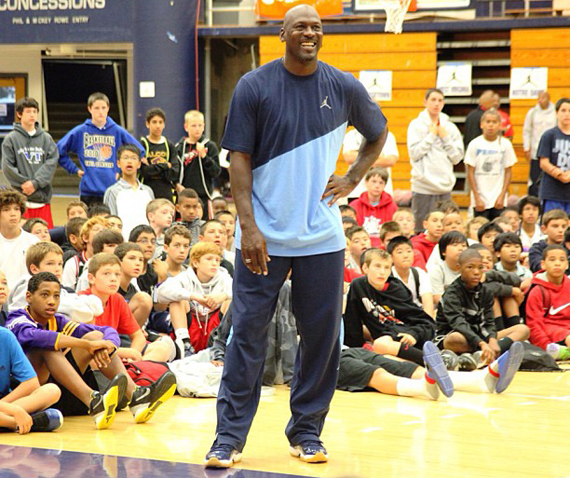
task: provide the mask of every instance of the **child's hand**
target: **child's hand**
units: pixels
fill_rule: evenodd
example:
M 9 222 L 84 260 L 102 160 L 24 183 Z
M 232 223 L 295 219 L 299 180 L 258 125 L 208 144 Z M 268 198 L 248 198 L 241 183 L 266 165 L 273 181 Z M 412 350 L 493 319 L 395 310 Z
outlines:
M 94 355 L 95 352 L 102 349 L 106 350 L 109 355 L 114 351 L 116 347 L 111 341 L 107 340 L 95 340 L 93 341 L 88 341 L 88 350 L 91 355 Z
M 512 295 L 515 300 L 520 304 L 524 298 L 524 294 L 521 289 L 517 287 L 513 287 L 512 290 Z
M 494 205 L 494 208 L 500 210 L 504 209 L 504 197 L 498 197 Z
M 481 349 L 481 361 L 487 365 L 491 363 L 495 360 L 495 355 L 489 344 L 485 343 L 481 343 L 480 347 Z
M 210 362 L 212 363 L 212 364 L 217 367 L 223 367 L 223 362 L 215 360 Z
M 498 342 L 496 338 L 490 338 L 489 341 L 489 345 L 492 350 L 494 354 L 494 361 L 501 353 L 501 351 Z
M 479 212 L 481 212 L 485 210 L 485 205 L 482 199 L 478 196 L 475 199 L 475 210 Z
M 95 351 L 93 355 L 93 359 L 99 369 L 103 369 L 105 368 L 110 364 L 111 360 L 109 354 L 106 349 L 100 349 L 96 351 Z
M 207 295 L 207 296 L 204 297 L 204 300 L 203 305 L 204 305 L 210 309 L 214 309 L 219 305 L 215 297 Z
M 158 259 L 154 259 L 152 262 L 153 268 L 157 275 L 159 279 L 159 282 L 162 282 L 166 280 L 168 271 L 168 266 L 165 261 L 162 261 Z
M 400 337 L 400 343 L 413 346 L 417 343 L 417 341 L 412 335 L 405 333 L 401 333 L 397 336 Z
M 142 358 L 142 354 L 138 351 L 134 349 L 130 348 L 121 348 L 120 353 L 122 359 L 127 361 L 130 362 L 135 361 L 139 361 L 143 360 Z
M 148 166 L 149 164 L 148 159 L 146 157 L 142 157 L 141 160 L 142 163 Z
M 22 435 L 29 433 L 33 423 L 31 416 L 20 406 L 12 404 L 12 415 L 15 421 L 18 428 L 18 433 Z
M 197 142 L 196 145 L 196 150 L 198 151 L 200 158 L 204 158 L 206 155 L 208 150 L 203 143 Z

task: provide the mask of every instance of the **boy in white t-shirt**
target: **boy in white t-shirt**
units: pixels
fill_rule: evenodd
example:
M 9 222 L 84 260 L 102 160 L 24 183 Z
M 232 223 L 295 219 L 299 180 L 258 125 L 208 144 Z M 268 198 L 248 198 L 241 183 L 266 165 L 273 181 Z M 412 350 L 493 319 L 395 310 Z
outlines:
M 9 289 L 13 289 L 21 276 L 28 274 L 25 259 L 28 248 L 39 241 L 37 237 L 23 230 L 20 226 L 22 216 L 26 210 L 26 198 L 20 193 L 12 189 L 0 190 L 0 270 L 5 273 Z
M 379 167 L 388 169 L 388 178 L 384 190 L 388 194 L 393 195 L 393 190 L 391 168 L 397 162 L 399 155 L 395 136 L 389 131 L 381 153 L 372 167 Z M 354 162 L 356 158 L 363 139 L 362 135 L 354 128 L 346 133 L 343 142 L 343 157 L 346 163 L 350 165 Z M 364 178 L 363 178 L 353 191 L 348 195 L 348 201 L 359 198 L 362 193 L 367 191 Z
M 512 167 L 517 161 L 512 144 L 500 136 L 501 117 L 495 109 L 489 109 L 483 115 L 480 122 L 483 133 L 469 143 L 464 161 L 467 166 L 467 175 L 471 191 L 471 206 L 474 210 L 474 216 L 483 216 L 490 220 L 497 218 L 505 207 L 509 186 L 512 176 Z

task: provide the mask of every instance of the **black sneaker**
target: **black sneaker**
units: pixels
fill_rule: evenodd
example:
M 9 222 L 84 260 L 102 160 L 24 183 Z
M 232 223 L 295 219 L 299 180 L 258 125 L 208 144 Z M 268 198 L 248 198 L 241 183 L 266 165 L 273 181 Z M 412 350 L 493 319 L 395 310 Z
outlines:
M 441 355 L 445 365 L 448 371 L 457 371 L 459 368 L 459 358 L 454 352 L 450 350 L 445 349 L 441 351 Z
M 175 376 L 172 372 L 168 371 L 161 376 L 159 380 L 149 386 L 139 387 L 134 391 L 129 404 L 129 407 L 135 419 L 135 423 L 144 423 L 150 420 L 159 406 L 168 400 L 174 395 L 176 388 L 176 380 Z
M 64 419 L 62 414 L 58 409 L 48 408 L 48 409 L 31 414 L 31 416 L 33 423 L 30 432 L 49 432 L 54 431 L 60 428 L 63 424 Z
M 125 393 L 127 388 L 127 378 L 125 374 L 119 373 L 113 379 L 104 391 L 100 392 L 96 391 L 92 392 L 89 407 L 89 413 L 94 419 L 97 429 L 101 430 L 110 427 L 114 421 L 118 405 Z
M 318 440 L 307 440 L 298 445 L 290 445 L 290 454 L 295 457 L 299 458 L 303 461 L 309 463 L 324 463 L 328 461 L 328 455 L 326 450 L 322 443 Z
M 472 371 L 477 369 L 478 363 L 474 356 L 470 353 L 464 353 L 459 356 L 458 361 L 460 371 Z
M 194 350 L 189 340 L 178 339 L 174 340 L 176 348 L 176 353 L 175 360 L 182 359 L 194 355 Z
M 211 468 L 228 468 L 241 461 L 243 455 L 230 445 L 213 445 L 205 458 L 204 463 L 205 466 Z

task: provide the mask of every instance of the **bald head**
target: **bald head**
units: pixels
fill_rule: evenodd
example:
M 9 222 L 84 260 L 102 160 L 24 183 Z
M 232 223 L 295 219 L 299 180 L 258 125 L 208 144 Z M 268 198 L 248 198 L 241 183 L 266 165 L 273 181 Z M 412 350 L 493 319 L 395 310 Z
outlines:
M 538 103 L 542 109 L 547 109 L 550 104 L 550 96 L 548 92 L 547 91 L 543 91 L 539 93 L 538 98 Z
M 493 106 L 493 99 L 494 91 L 492 90 L 485 90 L 481 95 L 479 99 L 479 106 L 483 107 L 483 108 L 487 109 Z
M 294 7 L 287 11 L 284 17 L 283 24 L 283 28 L 285 28 L 291 24 L 297 19 L 302 16 L 308 15 L 311 16 L 316 16 L 320 21 L 320 17 L 317 11 L 313 6 L 306 4 L 302 4 Z

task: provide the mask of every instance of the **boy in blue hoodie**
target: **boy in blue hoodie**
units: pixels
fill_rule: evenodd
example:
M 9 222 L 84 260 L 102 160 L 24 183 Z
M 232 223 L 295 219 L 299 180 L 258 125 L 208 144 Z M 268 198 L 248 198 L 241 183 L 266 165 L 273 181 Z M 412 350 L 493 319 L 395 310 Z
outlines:
M 34 98 L 24 97 L 16 102 L 15 109 L 18 122 L 14 123 L 14 130 L 7 135 L 2 145 L 2 169 L 11 186 L 25 195 L 27 208 L 23 218 L 40 218 L 46 220 L 49 228 L 53 228 L 53 224 L 50 203 L 52 195 L 52 188 L 51 183 L 57 166 L 59 154 L 55 143 L 51 136 L 43 130 L 37 121 L 39 110 L 38 102 Z
M 116 182 L 119 171 L 116 159 L 116 152 L 121 145 L 129 143 L 134 144 L 140 149 L 141 158 L 144 154 L 144 149 L 140 143 L 123 128 L 115 123 L 108 115 L 110 104 L 108 98 L 104 93 L 92 93 L 88 99 L 88 110 L 91 115 L 90 119 L 72 129 L 57 144 L 59 151 L 59 164 L 71 174 L 76 174 L 81 178 L 80 189 L 80 199 L 89 206 L 94 203 L 103 202 L 103 197 L 105 190 Z M 82 168 L 77 167 L 67 155 L 71 152 L 77 154 Z

